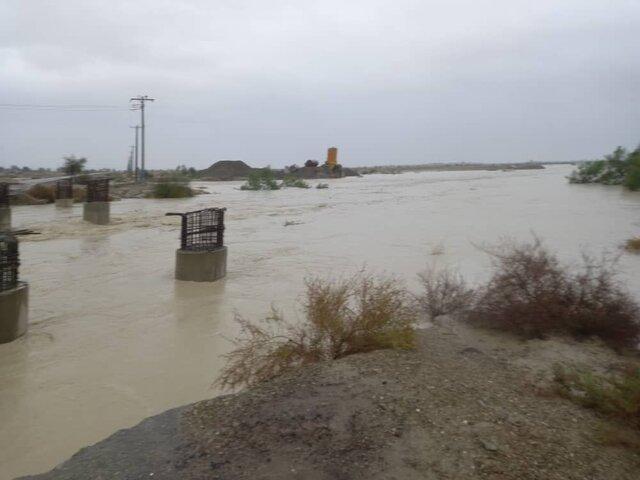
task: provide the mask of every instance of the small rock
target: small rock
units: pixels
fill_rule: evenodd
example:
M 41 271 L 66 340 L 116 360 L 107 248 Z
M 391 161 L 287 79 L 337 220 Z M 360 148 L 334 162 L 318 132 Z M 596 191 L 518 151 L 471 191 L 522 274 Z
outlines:
M 491 439 L 485 439 L 481 438 L 480 441 L 482 445 L 486 450 L 491 451 L 498 451 L 499 449 L 497 443 Z

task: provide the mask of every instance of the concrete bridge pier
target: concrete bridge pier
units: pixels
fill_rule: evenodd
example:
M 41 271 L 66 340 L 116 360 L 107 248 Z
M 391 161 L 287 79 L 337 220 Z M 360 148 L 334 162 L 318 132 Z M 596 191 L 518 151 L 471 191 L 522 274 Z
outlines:
M 7 231 L 11 229 L 11 207 L 7 206 L 0 206 L 0 231 Z
M 213 282 L 222 278 L 226 275 L 227 257 L 227 247 L 223 246 L 213 250 L 207 251 L 200 251 L 177 249 L 176 254 L 175 277 L 178 280 L 202 282 Z
M 99 225 L 105 225 L 110 223 L 110 202 L 106 201 L 97 201 L 95 202 L 88 202 L 84 203 L 83 212 L 83 220 Z
M 29 291 L 28 284 L 20 282 L 15 288 L 7 290 L 0 291 L 0 343 L 7 343 L 12 341 L 25 334 L 28 326 L 28 297 Z

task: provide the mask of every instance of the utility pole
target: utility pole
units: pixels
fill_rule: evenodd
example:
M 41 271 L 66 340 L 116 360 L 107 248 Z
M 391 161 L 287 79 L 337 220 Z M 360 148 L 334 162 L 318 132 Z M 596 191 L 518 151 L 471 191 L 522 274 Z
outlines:
M 140 178 L 139 165 L 139 132 L 140 126 L 136 124 L 136 126 L 129 127 L 135 129 L 134 157 L 134 174 L 135 182 L 138 182 Z
M 132 173 L 133 169 L 133 164 L 134 146 L 131 146 L 130 148 L 130 152 L 127 164 L 127 169 L 126 169 L 128 173 Z
M 139 109 L 141 112 L 141 123 L 140 127 L 141 131 L 141 146 L 140 150 L 141 156 L 141 177 L 144 181 L 146 176 L 145 161 L 145 114 L 144 116 L 145 108 L 145 102 L 148 101 L 154 102 L 152 101 L 156 100 L 145 95 L 139 95 L 139 96 L 131 98 L 130 101 L 138 102 L 134 105 L 134 109 Z

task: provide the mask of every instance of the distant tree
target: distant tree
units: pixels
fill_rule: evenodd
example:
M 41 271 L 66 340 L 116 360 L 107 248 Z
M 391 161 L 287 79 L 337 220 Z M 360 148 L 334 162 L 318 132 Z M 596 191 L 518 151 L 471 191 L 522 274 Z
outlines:
M 24 166 L 21 169 L 21 171 L 26 172 L 32 171 L 31 170 L 28 166 Z
M 626 187 L 633 191 L 640 190 L 640 146 L 628 155 L 627 160 L 627 169 L 624 183 Z
M 74 176 L 77 175 L 83 171 L 87 162 L 87 159 L 83 157 L 78 159 L 75 155 L 70 155 L 62 158 L 66 161 L 65 162 L 62 169 L 66 174 Z
M 319 163 L 317 160 L 310 160 L 312 159 L 305 161 L 305 167 L 317 167 Z

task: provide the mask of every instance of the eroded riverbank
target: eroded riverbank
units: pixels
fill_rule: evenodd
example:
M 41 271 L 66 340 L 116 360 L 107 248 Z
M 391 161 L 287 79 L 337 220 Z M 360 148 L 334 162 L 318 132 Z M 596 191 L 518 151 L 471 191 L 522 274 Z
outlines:
M 294 371 L 234 395 L 224 396 L 163 413 L 83 451 L 49 474 L 30 478 L 41 480 L 74 480 L 118 477 L 167 479 L 299 479 L 303 480 L 473 478 L 516 480 L 545 478 L 552 479 L 635 480 L 640 464 L 640 454 L 622 446 L 604 446 L 596 440 L 604 421 L 591 412 L 554 395 L 540 395 L 534 385 L 549 375 L 555 361 L 578 361 L 585 365 L 602 365 L 621 360 L 610 350 L 594 342 L 581 344 L 564 340 L 523 342 L 508 336 L 474 330 L 452 321 L 421 332 L 416 351 L 382 351 L 356 355 Z

